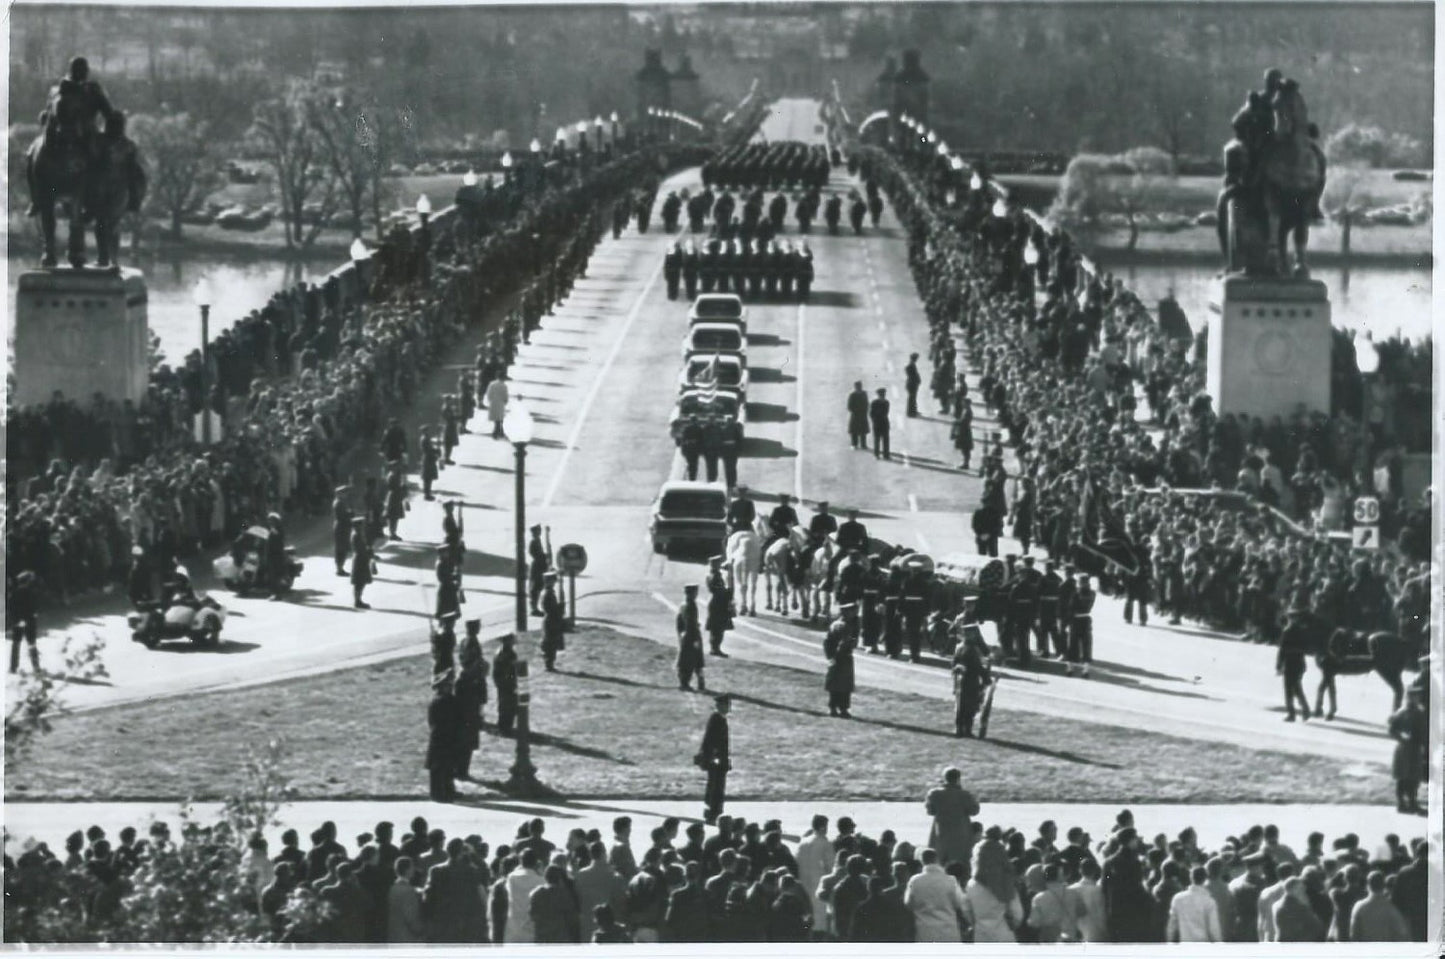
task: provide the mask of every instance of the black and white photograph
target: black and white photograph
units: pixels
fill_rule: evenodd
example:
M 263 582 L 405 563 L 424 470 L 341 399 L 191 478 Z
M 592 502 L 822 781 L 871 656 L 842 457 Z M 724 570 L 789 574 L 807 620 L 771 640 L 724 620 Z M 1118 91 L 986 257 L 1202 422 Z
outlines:
M 1 949 L 267 948 L 648 947 L 654 954 L 889 955 L 1083 948 L 1115 954 L 1439 956 L 1442 945 L 1441 543 L 1433 276 L 1438 6 L 1428 2 L 835 2 L 278 4 L 257 0 L 148 4 L 8 2 L 6 258 L 4 888 Z

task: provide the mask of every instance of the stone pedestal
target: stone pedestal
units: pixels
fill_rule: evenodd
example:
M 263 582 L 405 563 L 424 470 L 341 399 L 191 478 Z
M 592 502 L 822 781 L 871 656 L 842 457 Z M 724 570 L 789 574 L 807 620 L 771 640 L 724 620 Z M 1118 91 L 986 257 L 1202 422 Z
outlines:
M 1234 276 L 1223 279 L 1217 302 L 1218 311 L 1209 324 L 1207 386 L 1217 414 L 1236 413 L 1268 419 L 1276 414 L 1286 418 L 1300 406 L 1329 414 L 1331 394 L 1331 315 L 1326 286 L 1319 280 L 1270 279 Z
M 29 271 L 20 275 L 14 312 L 14 369 L 17 403 L 24 405 L 47 402 L 57 390 L 84 407 L 97 392 L 118 402 L 127 399 L 138 402 L 144 397 L 148 382 L 147 288 L 140 270 L 109 271 L 65 268 Z

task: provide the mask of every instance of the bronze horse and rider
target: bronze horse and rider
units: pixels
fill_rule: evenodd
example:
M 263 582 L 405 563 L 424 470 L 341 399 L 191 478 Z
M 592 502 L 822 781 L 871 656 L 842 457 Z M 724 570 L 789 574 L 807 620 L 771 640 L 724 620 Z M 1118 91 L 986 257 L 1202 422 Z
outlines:
M 117 269 L 120 227 L 124 214 L 138 210 L 147 184 L 136 146 L 125 135 L 125 116 L 112 107 L 98 83 L 90 78 L 86 59 L 78 57 L 71 61 L 68 75 L 53 89 L 41 120 L 42 132 L 26 151 L 26 174 L 31 200 L 29 215 L 39 216 L 44 249 L 40 266 L 47 268 L 56 266 L 57 207 L 65 208 L 70 224 L 67 261 L 77 269 L 85 265 L 85 224 L 94 223 L 98 267 Z
M 1321 216 L 1319 205 L 1325 184 L 1326 161 L 1296 81 L 1284 78 L 1278 69 L 1266 72 L 1264 91 L 1250 91 L 1246 104 L 1232 119 L 1234 137 L 1224 149 L 1225 181 L 1218 202 L 1219 241 L 1229 272 L 1242 271 L 1248 275 L 1308 278 L 1305 256 L 1310 223 Z M 1292 235 L 1296 244 L 1293 270 L 1288 267 L 1287 240 Z

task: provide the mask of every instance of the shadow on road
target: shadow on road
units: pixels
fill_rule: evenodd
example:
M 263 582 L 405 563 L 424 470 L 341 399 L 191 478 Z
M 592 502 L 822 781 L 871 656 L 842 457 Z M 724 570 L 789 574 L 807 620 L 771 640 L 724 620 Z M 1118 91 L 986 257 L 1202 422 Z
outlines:
M 777 423 L 794 422 L 799 420 L 799 415 L 781 404 L 750 402 L 747 408 L 749 421 L 763 423 Z
M 791 345 L 792 340 L 784 339 L 774 334 L 752 333 L 747 334 L 747 342 L 750 347 L 771 347 Z
M 790 458 L 798 456 L 797 451 L 787 447 L 775 440 L 752 437 L 744 440 L 741 450 L 741 457 L 746 458 Z
M 169 642 L 160 644 L 154 651 L 172 653 L 193 653 L 230 654 L 247 653 L 259 648 L 260 644 L 223 639 L 214 647 L 201 647 L 189 642 Z
M 855 294 L 845 291 L 826 291 L 812 290 L 808 302 L 809 306 L 815 306 L 839 308 L 858 308 L 858 298 Z
M 749 372 L 749 377 L 752 383 L 789 383 L 797 381 L 795 377 L 784 373 L 779 369 L 768 367 L 752 367 Z

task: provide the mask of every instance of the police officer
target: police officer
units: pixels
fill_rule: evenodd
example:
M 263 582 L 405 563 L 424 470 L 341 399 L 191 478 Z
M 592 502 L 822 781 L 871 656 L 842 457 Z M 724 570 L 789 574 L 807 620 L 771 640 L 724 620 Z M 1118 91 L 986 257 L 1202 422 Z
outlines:
M 431 800 L 435 802 L 452 802 L 456 795 L 454 773 L 459 741 L 464 724 L 464 718 L 452 691 L 452 673 L 448 671 L 436 677 L 433 682 L 434 696 L 428 708 L 427 717 L 429 734 L 426 755 L 426 767 L 429 771 L 430 784 L 429 791 Z
M 1038 584 L 1038 614 L 1033 627 L 1040 657 L 1047 658 L 1056 653 L 1062 658 L 1067 649 L 1059 628 L 1060 595 L 1062 581 L 1052 560 L 1047 560 Z
M 676 616 L 676 629 L 679 646 L 675 664 L 680 690 L 692 691 L 691 680 L 696 675 L 699 690 L 706 690 L 704 671 L 704 658 L 699 613 L 696 602 L 698 590 L 697 584 L 689 584 L 684 587 L 684 600 Z
M 725 420 L 722 424 L 721 449 L 720 453 L 722 460 L 725 481 L 729 490 L 736 488 L 738 480 L 737 473 L 737 463 L 744 436 L 744 428 L 741 421 L 737 416 Z
M 542 574 L 543 590 L 541 598 L 543 634 L 540 647 L 544 660 L 546 672 L 555 672 L 557 654 L 565 648 L 565 616 L 562 604 L 557 594 L 557 586 L 558 576 L 555 570 L 549 569 Z
M 498 712 L 498 730 L 501 735 L 512 736 L 518 708 L 518 682 L 517 669 L 518 657 L 515 647 L 515 635 L 510 632 L 501 636 L 501 648 L 494 658 L 492 672 L 497 692 Z
M 1077 575 L 1077 586 L 1070 603 L 1070 625 L 1069 629 L 1068 674 L 1075 675 L 1076 669 L 1083 678 L 1089 677 L 1089 665 L 1092 659 L 1092 611 L 1096 596 L 1086 572 Z
M 769 544 L 779 538 L 788 539 L 790 529 L 798 524 L 799 520 L 796 511 L 791 505 L 790 495 L 782 492 L 779 496 L 779 504 L 771 511 L 768 521 L 770 535 Z
M 669 248 L 664 257 L 663 270 L 669 301 L 677 298 L 682 269 L 683 254 L 680 241 Z
M 722 568 L 725 556 L 714 556 L 709 559 L 709 571 L 706 584 L 709 595 L 706 618 L 706 626 L 712 655 L 727 659 L 727 655 L 721 648 L 726 631 L 733 628 L 732 610 L 733 592 L 729 579 Z
M 438 548 L 435 569 L 437 584 L 437 594 L 434 614 L 438 621 L 443 622 L 459 619 L 462 599 L 462 576 L 460 564 L 449 548 L 443 546 Z
M 352 523 L 354 517 L 347 499 L 349 488 L 344 485 L 335 487 L 333 503 L 333 551 L 337 576 L 346 576 L 345 562 L 349 554 L 349 545 Z
M 742 486 L 736 486 L 734 497 L 729 504 L 726 518 L 729 534 L 736 532 L 750 530 L 756 520 L 756 506 L 750 497 L 748 489 Z
M 985 690 L 992 681 L 991 669 L 986 658 L 986 648 L 980 649 L 980 643 L 973 638 L 973 631 L 966 627 L 974 621 L 972 602 L 967 600 L 961 618 L 965 626 L 953 656 L 953 669 L 955 702 L 954 733 L 957 738 L 974 738 L 973 722 L 982 705 Z
M 700 269 L 701 291 L 705 293 L 713 292 L 718 280 L 719 251 L 721 244 L 718 239 L 714 238 L 708 240 L 700 261 Z
M 678 225 L 679 216 L 682 206 L 682 202 L 675 191 L 670 191 L 662 204 L 662 214 L 665 230 L 669 233 L 674 233 Z
M 440 452 L 431 434 L 430 426 L 423 426 L 420 430 L 421 460 L 421 476 L 423 483 L 424 498 L 429 501 L 435 498 L 432 492 L 432 485 L 439 473 Z
M 837 518 L 829 513 L 829 502 L 819 500 L 817 512 L 810 520 L 808 531 L 812 542 L 815 547 L 820 546 L 827 536 L 838 533 Z
M 458 563 L 462 562 L 465 545 L 463 541 L 464 527 L 455 511 L 458 504 L 454 501 L 445 501 L 444 505 L 443 530 L 443 542 L 445 547 L 450 550 Z

